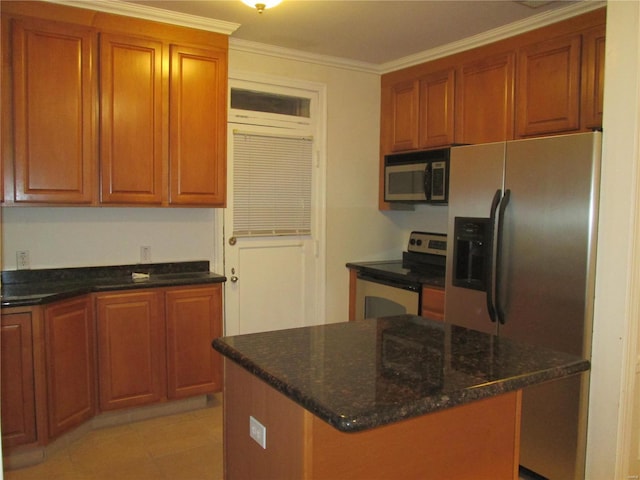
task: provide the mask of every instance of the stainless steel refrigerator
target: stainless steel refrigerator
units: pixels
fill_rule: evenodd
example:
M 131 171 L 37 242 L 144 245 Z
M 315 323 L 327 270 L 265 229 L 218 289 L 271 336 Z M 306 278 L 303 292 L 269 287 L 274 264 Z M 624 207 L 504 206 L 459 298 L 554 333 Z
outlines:
M 445 321 L 590 358 L 591 352 L 595 257 L 601 144 L 601 132 L 594 132 L 467 146 L 455 147 L 451 150 Z M 584 478 L 584 466 L 589 374 L 585 374 L 525 389 L 523 395 L 521 438 L 521 465 L 549 479 L 566 480 Z

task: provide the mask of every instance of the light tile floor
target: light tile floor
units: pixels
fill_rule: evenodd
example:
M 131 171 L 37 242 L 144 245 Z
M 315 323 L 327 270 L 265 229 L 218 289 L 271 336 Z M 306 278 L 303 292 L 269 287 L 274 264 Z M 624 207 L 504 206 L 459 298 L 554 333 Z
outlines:
M 45 462 L 31 467 L 5 471 L 4 480 L 166 480 L 222 480 L 222 404 L 218 395 L 213 405 L 204 409 L 91 431 L 65 448 L 53 453 Z

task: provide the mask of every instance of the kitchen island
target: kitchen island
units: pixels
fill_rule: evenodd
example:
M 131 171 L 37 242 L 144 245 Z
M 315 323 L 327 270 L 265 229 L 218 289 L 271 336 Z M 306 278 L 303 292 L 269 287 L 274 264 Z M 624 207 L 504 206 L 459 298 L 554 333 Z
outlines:
M 522 388 L 589 370 L 589 362 L 577 357 L 499 338 L 491 335 L 410 315 L 399 316 L 214 339 L 213 347 L 225 356 L 224 419 L 225 477 L 229 479 L 256 478 L 336 479 L 415 478 L 425 479 L 464 478 L 501 480 L 518 478 L 520 401 Z M 251 417 L 257 422 L 250 428 Z

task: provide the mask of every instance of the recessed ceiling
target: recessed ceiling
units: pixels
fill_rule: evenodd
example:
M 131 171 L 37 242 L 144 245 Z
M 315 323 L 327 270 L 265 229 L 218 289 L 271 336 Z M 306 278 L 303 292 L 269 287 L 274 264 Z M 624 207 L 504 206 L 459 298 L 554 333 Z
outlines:
M 464 1 L 460 0 L 422 1 L 340 1 L 286 0 L 261 14 L 237 0 L 127 0 L 126 3 L 162 9 L 173 12 L 240 24 L 230 38 L 300 51 L 308 54 L 328 56 L 375 65 L 384 64 L 529 19 L 548 18 L 585 4 L 603 4 L 603 2 L 553 1 Z

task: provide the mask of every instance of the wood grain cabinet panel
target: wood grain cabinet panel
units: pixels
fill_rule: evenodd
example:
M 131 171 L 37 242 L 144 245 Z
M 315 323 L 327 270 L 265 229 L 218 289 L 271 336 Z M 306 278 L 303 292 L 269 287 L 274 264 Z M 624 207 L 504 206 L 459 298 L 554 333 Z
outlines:
M 163 310 L 161 306 L 161 292 L 152 290 L 98 294 L 96 298 L 99 392 L 99 406 L 102 411 L 147 404 L 159 401 L 166 397 L 165 378 L 166 367 L 164 349 L 165 339 Z
M 161 204 L 162 200 L 163 175 L 162 128 L 162 42 L 139 38 L 106 34 L 100 34 L 100 153 L 101 203 Z
M 65 23 L 31 19 L 21 19 L 12 21 L 13 87 L 13 121 L 14 137 L 12 197 L 9 201 L 60 204 L 87 204 L 93 202 L 95 187 L 95 128 L 93 100 L 95 95 L 93 62 L 95 45 L 95 34 L 92 29 Z
M 391 87 L 389 119 L 390 143 L 390 148 L 391 152 L 410 150 L 418 148 L 418 122 L 419 100 L 419 82 L 415 80 L 401 82 Z
M 517 114 L 517 133 L 519 137 L 574 131 L 580 129 L 580 85 L 581 63 L 581 35 L 573 35 L 541 42 L 522 48 L 518 55 Z
M 226 198 L 226 117 L 227 53 L 221 49 L 210 49 L 171 45 L 169 119 L 169 155 L 170 171 L 169 188 L 170 204 L 179 205 L 201 205 L 224 206 Z
M 1 343 L 0 347 L 1 375 L 2 443 L 4 448 L 35 442 L 37 438 L 35 400 L 33 346 L 31 313 L 23 313 L 9 314 L 3 313 L 1 321 Z
M 430 319 L 435 320 L 443 321 L 444 319 L 445 292 L 443 288 L 436 288 L 425 286 L 423 286 L 421 300 L 421 315 Z
M 222 387 L 222 361 L 219 354 L 212 348 L 211 341 L 222 334 L 221 312 L 222 308 L 222 289 L 220 284 L 211 286 L 173 289 L 166 291 L 167 349 L 167 367 L 168 397 L 172 399 L 220 391 Z
M 93 417 L 96 410 L 95 355 L 95 336 L 93 303 L 88 295 L 84 297 L 56 303 L 46 307 L 44 311 L 44 324 L 46 360 L 47 396 L 49 438 L 53 438 Z
M 419 148 L 426 148 L 449 145 L 454 143 L 454 116 L 455 72 L 454 68 L 431 74 L 420 79 L 419 138 Z
M 513 106 L 515 67 L 515 53 L 507 53 L 468 62 L 461 65 L 457 76 L 459 80 L 456 86 L 456 133 L 456 143 L 473 144 L 507 140 L 513 138 L 514 124 Z
M 604 80 L 605 54 L 605 27 L 601 26 L 590 30 L 585 33 L 583 40 L 582 81 L 582 107 L 583 127 L 588 130 L 597 129 L 602 128 L 603 114 Z

